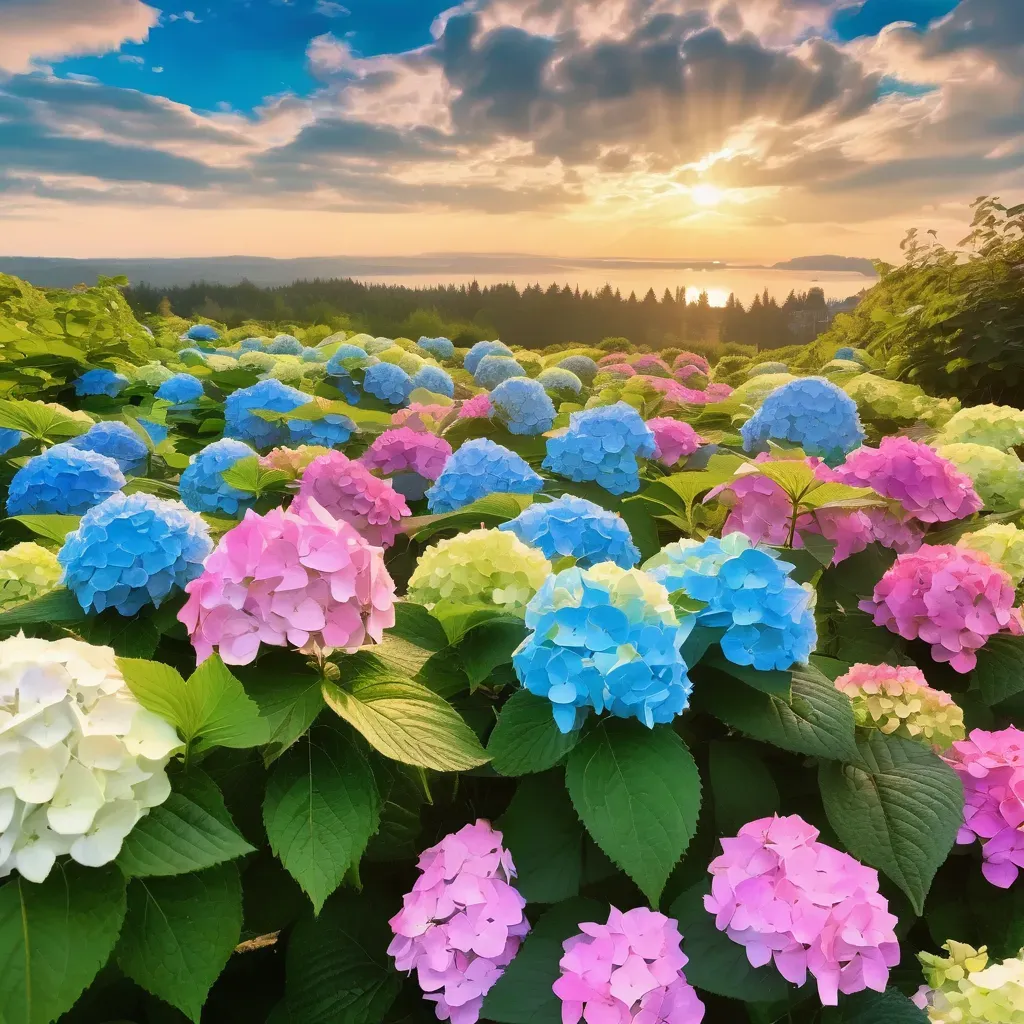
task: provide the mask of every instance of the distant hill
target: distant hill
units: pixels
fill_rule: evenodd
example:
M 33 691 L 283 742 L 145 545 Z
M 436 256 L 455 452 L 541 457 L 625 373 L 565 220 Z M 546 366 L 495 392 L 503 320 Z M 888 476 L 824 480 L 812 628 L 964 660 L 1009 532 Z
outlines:
M 838 256 L 834 255 L 818 255 L 801 257 L 775 263 L 772 268 L 778 270 L 838 272 L 858 273 L 870 277 L 878 277 L 872 260 L 863 258 Z

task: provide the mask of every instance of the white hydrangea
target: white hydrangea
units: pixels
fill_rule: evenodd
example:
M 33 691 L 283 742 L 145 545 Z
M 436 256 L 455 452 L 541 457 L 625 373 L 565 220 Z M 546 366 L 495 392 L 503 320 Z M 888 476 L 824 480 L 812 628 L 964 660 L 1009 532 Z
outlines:
M 129 691 L 110 648 L 95 646 L 70 638 L 52 641 L 17 636 L 0 641 L 0 878 L 15 870 L 30 882 L 44 882 L 58 856 L 67 855 L 82 865 L 99 867 L 116 859 L 126 836 L 149 809 L 162 803 L 171 793 L 165 767 L 172 752 L 182 744 L 173 727 L 159 716 L 143 708 Z

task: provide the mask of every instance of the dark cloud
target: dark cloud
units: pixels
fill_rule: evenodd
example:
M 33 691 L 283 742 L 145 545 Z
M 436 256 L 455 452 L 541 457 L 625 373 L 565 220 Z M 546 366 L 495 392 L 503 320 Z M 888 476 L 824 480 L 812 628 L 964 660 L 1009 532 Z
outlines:
M 339 158 L 399 161 L 432 161 L 442 159 L 451 159 L 456 155 L 449 139 L 442 133 L 434 129 L 420 127 L 407 130 L 400 130 L 389 126 L 339 118 L 318 120 L 304 127 L 294 139 L 286 144 L 267 151 L 257 162 L 259 166 L 279 166 L 295 163 L 306 165 L 311 161 L 317 161 L 334 157 Z
M 1002 59 L 1011 55 L 1020 66 L 1021 50 L 1024 45 L 1024 0 L 962 0 L 949 16 L 936 24 L 922 38 L 922 52 L 925 56 L 934 57 L 969 49 L 979 50 Z

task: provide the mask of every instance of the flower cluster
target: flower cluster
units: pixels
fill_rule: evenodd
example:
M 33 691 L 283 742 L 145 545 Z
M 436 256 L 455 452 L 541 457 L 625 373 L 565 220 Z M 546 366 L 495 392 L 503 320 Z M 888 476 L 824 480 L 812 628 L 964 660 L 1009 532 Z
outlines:
M 421 854 L 417 864 L 420 875 L 403 901 L 403 907 L 389 922 L 395 937 L 387 949 L 398 971 L 417 971 L 417 979 L 426 999 L 435 1002 L 437 1019 L 457 1024 L 477 1024 L 485 996 L 515 956 L 530 927 L 524 912 L 526 902 L 511 883 L 517 874 L 511 856 L 502 845 L 502 835 L 486 821 L 480 820 L 451 834 Z
M 563 1024 L 577 1024 L 581 1020 L 605 1024 L 701 1024 L 706 1009 L 682 971 L 689 960 L 682 951 L 678 922 L 648 908 L 637 908 L 623 913 L 611 906 L 607 923 L 584 922 L 580 924 L 581 933 L 563 942 L 564 954 L 559 963 L 560 976 L 553 985 L 553 992 L 561 999 Z
M 474 374 L 474 382 L 479 386 L 491 391 L 502 382 L 514 377 L 525 377 L 525 371 L 519 362 L 511 356 L 499 355 L 487 355 L 480 361 Z
M 168 401 L 175 405 L 185 405 L 196 402 L 204 393 L 203 385 L 200 380 L 191 374 L 177 373 L 162 382 L 156 392 L 156 398 Z
M 0 613 L 16 605 L 43 595 L 55 589 L 59 583 L 62 571 L 56 556 L 53 552 L 33 542 L 22 542 L 0 553 Z
M 639 374 L 649 375 L 666 378 L 671 376 L 672 371 L 668 364 L 658 356 L 654 354 L 642 354 L 631 359 L 630 363 Z
M 66 444 L 58 444 L 32 458 L 16 472 L 10 484 L 6 505 L 8 515 L 39 514 L 62 514 L 79 515 L 124 487 L 126 480 L 119 466 L 113 459 L 92 451 L 79 449 Z
M 980 840 L 983 860 L 982 871 L 989 883 L 1001 888 L 1009 888 L 1017 879 L 1019 870 L 1024 866 L 1024 733 L 1011 726 L 1001 731 L 972 730 L 966 740 L 955 742 L 945 758 L 957 773 L 965 789 L 964 822 L 956 841 L 964 846 Z
M 721 540 L 711 537 L 702 543 L 692 540 L 675 541 L 645 563 L 644 568 L 671 593 L 679 591 L 707 606 L 697 614 L 700 625 L 726 629 L 720 643 L 727 660 L 762 671 L 787 669 L 796 663 L 806 663 L 817 642 L 814 609 L 815 594 L 811 586 L 802 586 L 789 578 L 795 566 L 780 559 L 772 552 L 755 548 L 744 534 L 732 533 Z
M 687 366 L 693 366 L 706 376 L 710 375 L 711 369 L 707 359 L 703 356 L 690 352 L 683 351 L 674 357 L 672 364 L 673 373 Z
M 301 355 L 303 347 L 301 342 L 292 335 L 284 334 L 279 334 L 266 345 L 266 351 L 271 354 L 280 355 Z
M 821 457 L 828 463 L 838 462 L 850 451 L 860 445 L 865 436 L 854 401 L 834 384 L 821 378 L 808 377 L 794 380 L 773 391 L 741 429 L 745 451 L 759 451 L 766 447 L 768 441 L 787 442 L 802 448 L 807 454 Z
M 110 420 L 97 423 L 85 433 L 69 439 L 66 443 L 74 448 L 96 452 L 114 460 L 126 476 L 136 474 L 145 468 L 148 456 L 148 448 L 144 440 L 124 422 Z
M 495 529 L 481 529 L 464 532 L 427 548 L 420 557 L 408 583 L 407 600 L 431 609 L 436 606 L 478 603 L 494 604 L 511 613 L 520 614 L 551 572 L 551 566 L 544 554 L 524 543 L 515 535 Z
M 777 361 L 767 361 L 753 365 L 746 371 L 748 378 L 772 374 L 785 374 L 789 373 L 789 367 L 784 363 Z
M 987 404 L 963 409 L 955 413 L 943 427 L 938 439 L 939 445 L 962 443 L 972 443 L 1000 449 L 1004 451 L 1024 444 L 1024 410 L 1006 406 Z
M 299 478 L 304 470 L 313 460 L 329 453 L 330 449 L 321 445 L 301 445 L 295 448 L 287 447 L 281 447 L 275 448 L 259 459 L 260 467 L 267 470 L 284 472 L 294 480 Z
M 151 362 L 136 368 L 134 375 L 136 381 L 156 389 L 164 382 L 170 379 L 175 374 L 161 363 L 157 362 Z
M 474 439 L 462 445 L 447 462 L 436 482 L 426 493 L 429 509 L 432 513 L 451 512 L 491 493 L 513 493 L 530 494 L 542 489 L 543 480 L 519 455 L 488 439 Z
M 291 418 L 286 422 L 289 443 L 321 446 L 330 448 L 344 444 L 356 430 L 355 424 L 347 415 L 330 412 L 316 419 Z
M 655 436 L 635 409 L 623 402 L 571 413 L 569 430 L 548 440 L 544 468 L 577 482 L 595 481 L 615 496 L 635 492 L 639 487 L 639 469 L 637 457 L 651 458 L 655 451 Z
M 179 485 L 179 495 L 186 507 L 194 512 L 235 516 L 254 504 L 254 496 L 227 484 L 222 474 L 239 461 L 256 455 L 255 451 L 242 441 L 226 437 L 207 446 L 192 456 L 188 465 L 181 475 Z
M 101 368 L 87 371 L 74 381 L 75 394 L 80 397 L 95 396 L 117 397 L 130 383 L 126 376 L 108 369 Z
M 507 427 L 511 433 L 521 435 L 534 435 L 543 433 L 551 429 L 556 413 L 554 405 L 540 381 L 522 377 L 514 377 L 500 383 L 491 393 L 490 398 L 497 419 Z
M 71 638 L 49 641 L 19 636 L 0 641 L 0 720 L 3 724 L 4 757 L 0 761 L 0 878 L 15 870 L 28 881 L 41 884 L 48 876 L 58 856 L 68 855 L 83 866 L 98 867 L 112 862 L 119 853 L 124 839 L 149 809 L 164 802 L 172 791 L 164 768 L 180 741 L 172 726 L 140 705 L 127 688 L 110 648 L 93 646 Z
M 673 467 L 681 460 L 695 453 L 703 442 L 695 429 L 684 421 L 666 417 L 660 417 L 647 420 L 647 426 L 654 434 L 656 446 L 654 457 L 666 466 Z
M 557 368 L 570 372 L 586 386 L 591 386 L 598 372 L 598 365 L 592 358 L 582 355 L 571 355 L 558 361 Z
M 196 324 L 189 328 L 183 337 L 193 341 L 205 341 L 210 342 L 219 340 L 220 336 L 220 332 L 215 328 L 209 325 L 203 324 Z
M 897 918 L 888 911 L 888 902 L 878 891 L 878 873 L 845 853 L 818 841 L 819 832 L 797 815 L 759 819 L 743 826 L 736 837 L 722 839 L 723 853 L 708 865 L 713 881 L 711 894 L 705 897 L 705 908 L 716 917 L 716 927 L 745 948 L 750 965 L 760 968 L 773 960 L 782 977 L 799 987 L 806 983 L 808 971 L 816 979 L 819 996 L 823 1005 L 838 1005 L 838 992 L 850 994 L 869 988 L 881 992 L 886 988 L 890 968 L 899 963 L 900 955 L 895 930 Z
M 400 406 L 406 403 L 413 389 L 412 379 L 401 367 L 387 362 L 380 362 L 366 368 L 363 377 L 363 388 L 369 394 L 391 405 Z
M 581 724 L 589 709 L 625 718 L 634 717 L 649 727 L 670 721 L 687 707 L 692 687 L 679 649 L 694 626 L 692 616 L 680 623 L 664 587 L 639 569 L 623 569 L 608 561 L 588 569 L 570 568 L 548 578 L 526 609 L 526 626 L 532 631 L 513 655 L 513 665 L 520 683 L 532 693 L 551 700 L 554 719 L 561 732 L 568 733 Z
M 166 597 L 185 586 L 202 572 L 204 560 L 213 547 L 206 524 L 197 514 L 188 510 L 181 502 L 158 498 L 145 492 L 128 495 L 116 493 L 85 513 L 76 530 L 68 534 L 57 557 L 64 571 L 62 582 L 72 591 L 84 610 L 100 612 L 112 607 L 122 616 L 132 616 L 149 604 L 159 606 Z
M 1005 512 L 1017 510 L 1024 504 L 1024 464 L 1014 454 L 984 445 L 971 443 L 959 443 L 940 446 L 939 454 L 953 463 L 972 480 L 974 487 L 987 509 L 994 512 Z
M 462 402 L 457 415 L 458 419 L 477 418 L 488 418 L 493 414 L 494 410 L 489 393 L 481 393 Z
M 388 429 L 378 436 L 360 460 L 371 470 L 377 470 L 387 476 L 407 472 L 411 472 L 431 481 L 437 480 L 452 452 L 451 446 L 445 439 L 426 432 L 417 431 L 407 427 Z
M 416 371 L 412 378 L 412 389 L 424 389 L 436 395 L 442 395 L 448 398 L 453 398 L 455 391 L 454 383 L 450 375 L 442 368 L 431 365 L 426 365 Z
M 986 946 L 976 949 L 964 943 L 949 940 L 942 946 L 949 956 L 943 957 L 925 952 L 918 954 L 927 982 L 913 998 L 914 1003 L 927 1013 L 930 1024 L 1017 1024 L 1024 1019 L 1024 949 L 1014 958 L 990 964 Z
M 265 379 L 251 386 L 234 391 L 224 401 L 225 436 L 246 442 L 257 449 L 266 449 L 283 444 L 290 438 L 287 426 L 264 419 L 255 414 L 254 410 L 264 410 L 282 413 L 291 412 L 309 402 L 310 396 L 275 379 Z
M 474 376 L 478 366 L 482 359 L 490 355 L 513 356 L 512 350 L 499 341 L 482 341 L 474 344 L 465 357 L 463 364 L 464 369 Z
M 857 663 L 835 680 L 836 688 L 850 697 L 857 726 L 876 728 L 886 735 L 891 734 L 922 742 L 941 752 L 948 750 L 955 741 L 962 740 L 965 735 L 963 712 L 948 694 L 930 687 L 922 671 L 914 666 L 873 665 Z
M 299 491 L 292 508 L 300 515 L 310 502 L 314 502 L 332 516 L 351 525 L 373 546 L 390 547 L 401 527 L 401 519 L 411 514 L 405 499 L 386 481 L 374 476 L 365 465 L 349 458 L 341 452 L 332 451 L 312 461 L 302 474 Z
M 391 425 L 396 428 L 406 426 L 418 432 L 437 432 L 443 422 L 455 414 L 455 405 L 427 404 L 412 402 L 406 407 L 391 414 Z
M 439 360 L 450 360 L 454 358 L 455 354 L 455 347 L 450 339 L 443 337 L 431 338 L 425 337 L 421 337 L 417 343 L 418 347 L 422 349 L 430 355 Z
M 536 379 L 548 392 L 553 392 L 557 395 L 569 395 L 578 396 L 581 392 L 583 387 L 582 380 L 570 371 L 559 367 L 551 367 L 541 371 Z
M 964 535 L 957 541 L 957 546 L 985 554 L 1009 575 L 1014 586 L 1018 588 L 1024 579 L 1024 530 L 1010 523 L 995 523 Z
M 1008 628 L 1015 631 L 1020 629 L 1014 608 L 1014 589 L 1008 575 L 982 554 L 952 545 L 930 545 L 899 556 L 875 587 L 872 598 L 859 603 L 860 609 L 873 615 L 874 622 L 907 639 L 920 639 L 931 645 L 931 654 L 936 661 L 949 663 L 956 672 L 967 673 L 976 665 L 976 652 L 991 635 Z
M 394 625 L 394 583 L 384 565 L 382 549 L 371 546 L 347 523 L 336 520 L 310 500 L 302 515 L 276 508 L 263 517 L 250 510 L 240 524 L 227 532 L 207 560 L 203 574 L 185 587 L 190 597 L 177 616 L 187 626 L 200 663 L 216 649 L 227 664 L 249 664 L 255 659 L 261 642 L 274 646 L 294 646 L 304 653 L 323 653 L 334 649 L 355 650 L 369 638 L 380 643 L 384 629 Z

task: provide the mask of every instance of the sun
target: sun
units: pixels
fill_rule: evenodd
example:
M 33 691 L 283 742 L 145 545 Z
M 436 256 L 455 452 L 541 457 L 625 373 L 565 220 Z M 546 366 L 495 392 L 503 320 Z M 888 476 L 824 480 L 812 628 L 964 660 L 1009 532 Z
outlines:
M 690 196 L 692 200 L 697 206 L 705 208 L 712 208 L 720 205 L 724 198 L 724 192 L 719 188 L 710 184 L 699 184 L 690 188 Z

